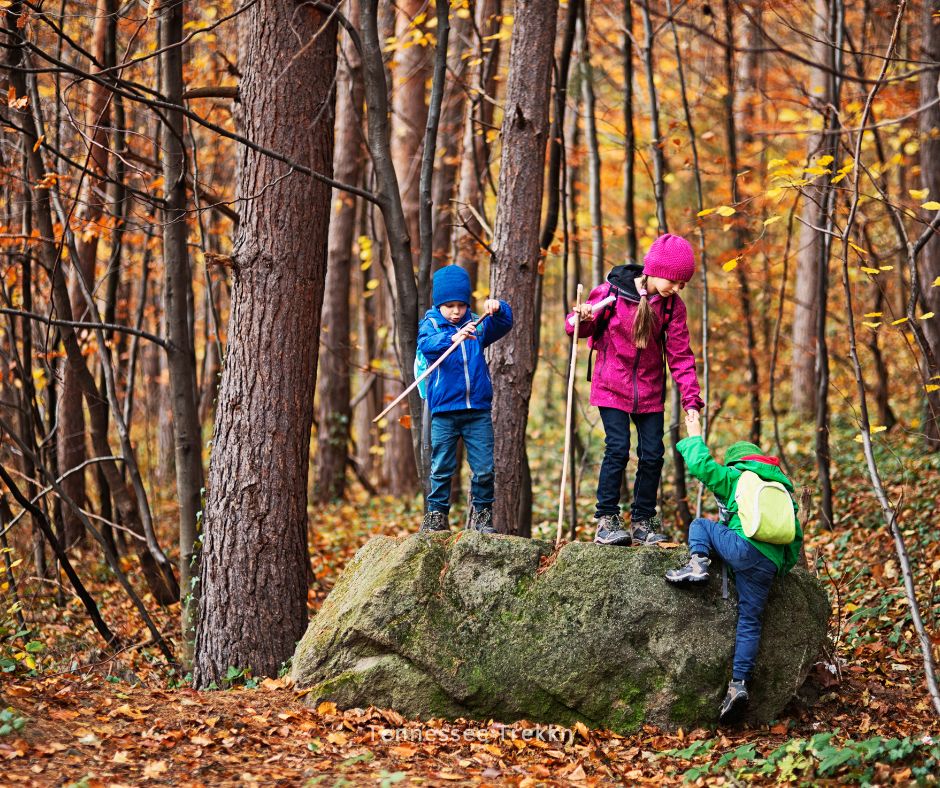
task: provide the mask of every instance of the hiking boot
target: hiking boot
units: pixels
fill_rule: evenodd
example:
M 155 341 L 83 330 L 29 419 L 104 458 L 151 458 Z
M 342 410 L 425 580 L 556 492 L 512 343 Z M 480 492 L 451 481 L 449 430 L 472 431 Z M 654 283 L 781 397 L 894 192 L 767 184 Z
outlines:
M 622 517 L 618 514 L 604 515 L 597 519 L 597 530 L 593 541 L 597 544 L 606 545 L 615 545 L 630 546 L 632 539 L 631 534 L 627 529 Z
M 680 584 L 695 584 L 707 582 L 709 578 L 708 566 L 710 565 L 710 558 L 696 554 L 692 554 L 688 563 L 684 566 L 678 569 L 668 570 L 665 574 L 665 579 L 671 583 Z
M 473 508 L 468 529 L 477 531 L 486 534 L 495 534 L 496 531 L 492 523 L 492 508 L 487 508 L 479 509 Z
M 632 542 L 632 546 L 644 546 L 653 545 L 666 540 L 664 535 L 656 532 L 656 529 L 662 527 L 661 519 L 657 516 L 645 519 L 636 519 L 631 522 Z
M 423 521 L 421 526 L 418 532 L 435 532 L 448 531 L 449 527 L 447 514 L 439 511 L 430 510 L 425 513 Z
M 731 680 L 726 695 L 720 706 L 719 717 L 719 724 L 728 725 L 739 722 L 749 702 L 749 696 L 744 680 Z

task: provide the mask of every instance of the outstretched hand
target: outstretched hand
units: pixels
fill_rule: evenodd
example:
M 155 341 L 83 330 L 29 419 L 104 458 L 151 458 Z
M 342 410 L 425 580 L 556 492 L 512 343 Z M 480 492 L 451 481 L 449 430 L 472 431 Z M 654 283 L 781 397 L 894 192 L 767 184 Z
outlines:
M 688 435 L 691 437 L 700 437 L 702 434 L 702 428 L 699 410 L 690 410 L 686 412 L 685 423 Z

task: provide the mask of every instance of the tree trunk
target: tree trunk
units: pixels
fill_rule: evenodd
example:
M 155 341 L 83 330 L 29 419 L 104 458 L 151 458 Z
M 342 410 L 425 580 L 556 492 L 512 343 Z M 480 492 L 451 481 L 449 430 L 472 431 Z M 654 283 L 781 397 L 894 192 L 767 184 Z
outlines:
M 476 5 L 475 27 L 481 34 L 479 62 L 473 71 L 475 79 L 471 101 L 467 103 L 457 200 L 461 227 L 454 229 L 454 261 L 468 271 L 475 290 L 478 276 L 478 262 L 483 252 L 476 237 L 483 238 L 485 230 L 469 208 L 473 207 L 481 217 L 485 215 L 484 200 L 485 184 L 489 171 L 490 146 L 487 141 L 487 134 L 492 124 L 494 103 L 486 98 L 495 96 L 497 64 L 499 60 L 500 44 L 498 38 L 486 39 L 496 34 L 500 25 L 502 0 L 480 0 Z
M 583 2 L 580 11 L 579 25 L 580 33 L 580 71 L 588 165 L 589 206 L 592 225 L 591 235 L 592 265 L 592 282 L 597 283 L 603 281 L 605 267 L 604 260 L 603 218 L 601 196 L 601 164 L 596 123 L 595 97 L 589 40 L 589 17 Z
M 108 170 L 108 137 L 110 94 L 105 86 L 90 80 L 88 90 L 88 104 L 85 116 L 85 133 L 89 136 L 88 171 L 84 178 L 75 217 L 80 228 L 76 238 L 82 272 L 87 283 L 94 282 L 99 233 L 99 222 L 103 207 L 96 191 L 105 187 L 102 181 Z M 63 474 L 81 464 L 86 458 L 86 437 L 81 388 L 72 369 L 64 363 L 62 397 L 60 401 L 59 440 L 59 473 Z M 114 0 L 96 0 L 92 50 L 98 63 L 106 63 L 108 23 Z M 69 496 L 80 506 L 85 506 L 85 472 L 78 471 L 63 479 L 63 486 Z M 63 513 L 65 546 L 71 545 L 83 538 L 83 528 L 75 512 L 67 506 Z M 84 297 L 74 272 L 69 292 L 72 312 L 76 320 L 82 320 L 87 311 Z M 92 72 L 100 70 L 91 65 Z
M 237 194 L 243 198 L 238 237 L 233 251 L 234 280 L 227 349 L 214 434 L 201 563 L 201 595 L 194 675 L 197 688 L 222 680 L 229 666 L 250 669 L 254 675 L 275 676 L 303 633 L 307 618 L 307 479 L 320 320 L 325 279 L 330 188 L 246 147 L 238 148 Z M 241 120 L 246 136 L 266 147 L 287 152 L 317 172 L 332 172 L 333 129 L 332 92 L 336 63 L 336 24 L 325 12 L 287 0 L 264 0 L 238 16 Z M 263 192 L 264 199 L 243 199 Z
M 798 414 L 804 417 L 812 415 L 816 408 L 815 382 L 817 315 L 818 266 L 821 238 L 819 230 L 824 219 L 822 204 L 824 178 L 820 178 L 805 187 L 795 276 L 794 311 L 792 333 L 792 381 L 791 408 Z M 813 16 L 812 61 L 819 63 L 831 62 L 831 47 L 828 41 L 829 15 L 828 0 L 815 0 L 815 12 Z M 824 116 L 831 97 L 827 93 L 829 82 L 827 73 L 822 69 L 811 69 L 808 96 L 812 105 Z M 815 134 L 808 138 L 807 161 L 819 154 L 825 143 L 825 135 Z
M 195 609 L 188 597 L 193 590 L 191 568 L 196 532 L 197 513 L 201 510 L 201 496 L 203 485 L 202 446 L 197 400 L 195 347 L 192 327 L 194 323 L 191 268 L 188 247 L 186 172 L 186 154 L 183 143 L 183 118 L 180 112 L 167 110 L 163 151 L 163 173 L 166 204 L 163 231 L 164 265 L 164 301 L 169 347 L 167 354 L 174 432 L 176 485 L 179 521 L 179 571 L 183 598 L 181 608 L 184 659 L 189 662 L 195 633 L 192 615 Z M 182 105 L 183 83 L 183 19 L 184 3 L 179 0 L 165 0 L 160 25 L 163 91 L 168 101 Z
M 523 489 L 526 425 L 536 359 L 535 343 L 538 314 L 534 306 L 540 264 L 539 227 L 543 189 L 543 170 L 549 127 L 549 89 L 558 0 L 516 0 L 502 136 L 502 148 L 496 225 L 491 268 L 491 289 L 493 296 L 508 301 L 513 308 L 515 324 L 512 337 L 493 345 L 490 358 L 494 387 L 493 410 L 495 439 L 496 495 L 494 519 L 500 533 L 515 533 L 519 501 Z
M 467 45 L 472 29 L 472 17 L 468 14 L 454 14 L 448 39 L 447 70 L 444 99 L 440 117 L 436 156 L 437 166 L 433 184 L 433 214 L 432 271 L 453 261 L 448 259 L 450 253 L 455 221 L 455 212 L 452 200 L 455 196 L 458 169 L 462 160 L 462 123 L 465 113 L 468 86 L 465 77 L 468 71 Z
M 638 245 L 635 212 L 635 151 L 636 143 L 633 104 L 633 78 L 634 74 L 633 53 L 633 13 L 632 0 L 624 0 L 624 26 L 623 49 L 624 77 L 624 119 L 625 125 L 624 192 L 625 202 L 624 213 L 627 237 L 627 262 L 632 263 L 638 262 Z
M 740 290 L 740 307 L 745 328 L 747 359 L 747 379 L 751 409 L 750 442 L 760 445 L 761 440 L 761 424 L 760 395 L 756 340 L 748 277 L 743 264 L 739 264 L 735 270 Z M 725 113 L 730 185 L 730 198 L 733 206 L 739 201 L 738 186 L 737 128 L 735 122 L 735 85 L 733 20 L 730 0 L 724 1 L 726 39 L 725 58 L 727 89 L 725 96 Z M 743 255 L 746 245 L 745 226 L 741 216 L 735 216 L 733 220 L 734 255 Z
M 416 325 L 429 296 L 417 289 L 414 315 L 402 316 L 402 304 L 408 300 L 402 289 L 402 280 L 405 276 L 402 244 L 408 244 L 407 276 L 414 280 L 413 263 L 417 258 L 419 232 L 418 209 L 418 192 L 423 130 L 426 118 L 425 87 L 429 74 L 427 49 L 419 44 L 397 50 L 393 78 L 390 153 L 397 181 L 395 187 L 400 195 L 402 227 L 392 227 L 386 216 L 386 230 L 396 275 L 390 282 L 388 312 L 395 315 L 395 331 L 398 338 L 397 361 L 402 373 L 402 383 L 386 381 L 385 398 L 395 398 L 413 378 L 413 363 L 416 344 Z M 411 496 L 419 489 L 415 443 L 421 415 L 409 397 L 409 414 L 398 410 L 388 416 L 388 437 L 383 456 L 390 494 L 398 496 Z M 398 4 L 395 30 L 397 41 L 405 41 L 417 29 L 412 22 L 423 10 L 423 0 L 407 0 Z M 373 109 L 380 111 L 369 101 L 369 119 L 373 120 Z M 413 340 L 408 337 L 411 321 L 415 322 Z M 402 353 L 403 344 L 408 344 L 408 352 Z
M 325 351 L 320 358 L 318 423 L 315 497 L 319 502 L 341 499 L 345 492 L 345 475 L 350 435 L 351 413 L 350 285 L 353 248 L 356 228 L 357 202 L 353 195 L 334 189 L 332 206 L 333 214 L 329 230 L 327 274 L 322 319 L 322 338 Z M 342 182 L 360 186 L 365 163 L 361 128 L 363 100 L 360 56 L 348 35 L 343 35 L 343 46 L 337 69 L 336 137 L 334 159 L 334 177 Z M 351 24 L 358 26 L 358 1 L 348 8 Z
M 929 63 L 931 67 L 920 75 L 921 106 L 927 107 L 919 116 L 921 135 L 920 144 L 921 186 L 929 191 L 929 199 L 936 200 L 940 193 L 940 107 L 935 103 L 938 98 L 940 74 L 940 0 L 925 0 L 923 15 L 923 38 L 921 61 Z M 940 275 L 940 234 L 934 233 L 924 246 L 920 263 L 920 280 L 924 310 L 940 314 L 940 287 L 932 286 Z M 940 388 L 927 393 L 926 414 L 924 429 L 926 444 L 931 451 L 940 451 Z M 924 333 L 936 359 L 940 359 L 940 318 L 923 321 Z M 940 380 L 929 380 L 928 385 L 940 386 Z

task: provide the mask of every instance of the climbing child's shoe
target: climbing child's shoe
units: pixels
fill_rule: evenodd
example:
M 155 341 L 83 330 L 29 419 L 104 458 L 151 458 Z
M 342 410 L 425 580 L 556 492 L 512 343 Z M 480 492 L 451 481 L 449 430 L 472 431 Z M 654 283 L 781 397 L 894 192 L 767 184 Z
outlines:
M 694 584 L 707 582 L 709 576 L 708 567 L 710 564 L 710 559 L 706 556 L 696 554 L 692 554 L 688 563 L 684 566 L 678 569 L 668 570 L 665 574 L 665 579 L 671 583 L 680 584 Z
M 447 514 L 439 511 L 430 510 L 425 513 L 423 521 L 419 532 L 433 532 L 448 531 L 449 529 Z
M 665 541 L 666 537 L 662 534 L 655 531 L 663 525 L 658 515 L 650 518 L 633 520 L 631 524 L 632 546 L 638 546 L 653 545 Z
M 479 509 L 473 508 L 468 528 L 486 534 L 495 534 L 496 532 L 492 522 L 492 508 L 487 508 Z
M 730 725 L 739 721 L 743 715 L 749 701 L 749 697 L 744 680 L 732 680 L 729 685 L 726 695 L 720 707 L 719 716 L 719 723 L 723 725 Z
M 632 537 L 625 524 L 622 518 L 618 513 L 611 515 L 604 515 L 597 519 L 597 530 L 593 541 L 597 544 L 606 545 L 618 545 L 629 546 L 632 541 Z

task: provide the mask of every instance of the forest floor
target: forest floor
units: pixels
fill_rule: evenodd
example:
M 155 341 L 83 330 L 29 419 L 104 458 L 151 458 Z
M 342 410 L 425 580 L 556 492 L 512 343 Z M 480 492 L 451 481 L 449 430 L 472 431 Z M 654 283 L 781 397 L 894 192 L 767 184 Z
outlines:
M 99 651 L 97 637 L 75 599 L 58 608 L 49 589 L 23 600 L 28 626 L 0 619 L 0 715 L 0 784 L 98 786 L 127 784 L 208 785 L 251 783 L 302 785 L 544 785 L 802 783 L 936 784 L 940 766 L 940 723 L 931 710 L 893 544 L 868 485 L 862 461 L 848 463 L 852 473 L 835 474 L 838 522 L 831 533 L 808 526 L 808 556 L 832 599 L 831 641 L 835 653 L 814 668 L 809 690 L 815 701 L 793 701 L 775 723 L 751 729 L 666 731 L 650 727 L 628 737 L 578 726 L 566 742 L 540 740 L 527 722 L 504 727 L 491 722 L 415 722 L 386 709 L 339 711 L 329 702 L 312 709 L 284 681 L 234 674 L 225 689 L 197 693 L 168 671 L 154 648 L 142 644 L 108 658 Z M 900 522 L 914 565 L 922 612 L 936 645 L 940 640 L 940 542 L 936 528 L 940 499 L 940 457 L 920 455 L 914 436 L 880 453 L 896 501 L 903 491 Z M 365 495 L 357 500 L 312 512 L 311 555 L 315 579 L 310 590 L 310 610 L 317 610 L 346 562 L 371 535 L 413 533 L 421 519 L 417 503 Z M 130 643 L 147 644 L 147 635 L 106 568 L 98 568 L 90 587 L 110 624 Z M 552 528 L 553 484 L 535 487 L 535 536 L 548 537 Z M 177 608 L 158 612 L 159 626 L 177 639 Z M 798 470 L 811 479 L 809 456 L 790 446 Z M 539 472 L 541 456 L 535 451 L 533 478 L 551 477 Z M 164 520 L 172 523 L 172 501 L 167 499 Z M 86 576 L 96 557 L 89 551 L 85 557 Z M 842 446 L 857 460 L 858 445 Z

